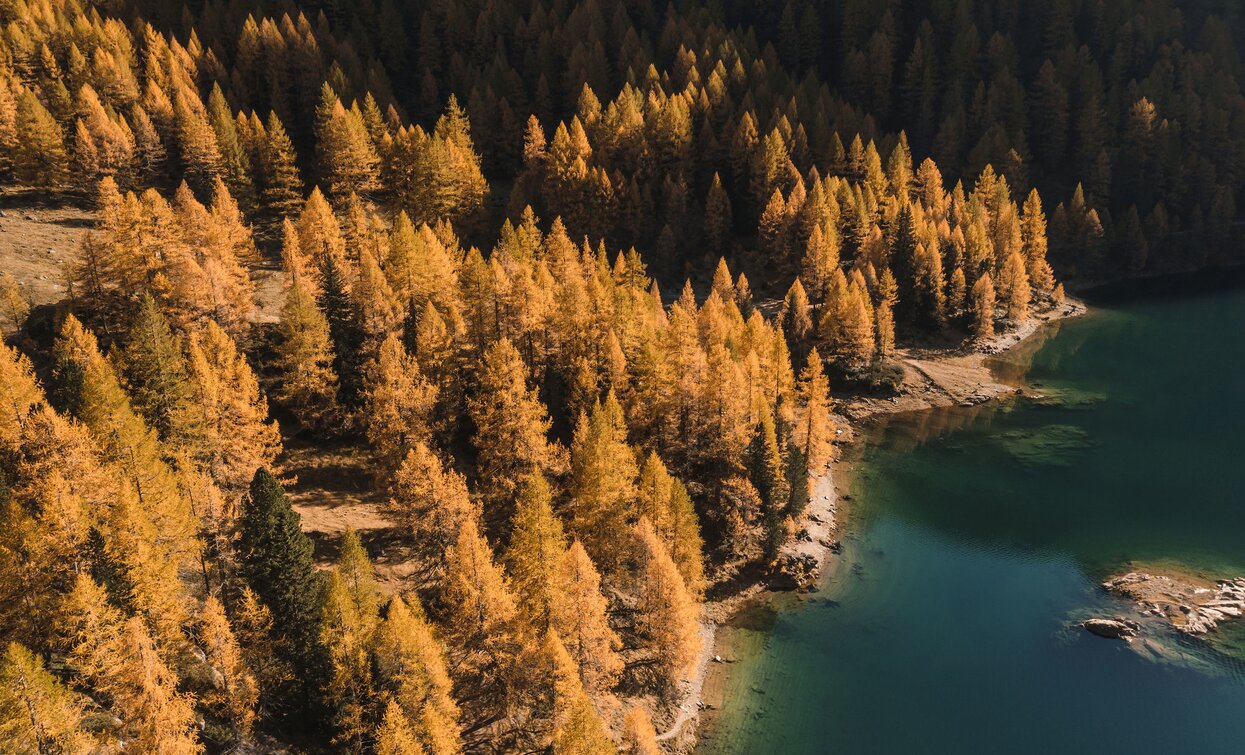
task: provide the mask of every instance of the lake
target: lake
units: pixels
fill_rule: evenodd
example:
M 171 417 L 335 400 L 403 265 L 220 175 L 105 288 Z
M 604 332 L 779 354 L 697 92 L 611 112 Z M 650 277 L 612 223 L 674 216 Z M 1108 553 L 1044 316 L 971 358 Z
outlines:
M 1245 451 L 1245 289 L 1207 291 L 1186 282 L 1163 291 L 1096 301 L 1089 315 L 1048 328 L 1026 354 L 1007 355 L 998 370 L 1018 374 L 1046 398 L 1024 398 L 967 409 L 938 410 L 897 417 L 868 428 L 847 482 L 851 498 L 842 556 L 817 593 L 756 607 L 723 634 L 737 660 L 726 680 L 725 703 L 699 748 L 701 753 L 1115 753 L 1149 751 L 1245 753 L 1245 631 L 1235 625 L 1209 642 L 1164 636 L 1171 651 L 1160 659 L 1090 635 L 1074 623 L 1089 616 L 1128 613 L 1132 606 L 1103 592 L 1098 583 L 1133 562 L 1168 564 L 1216 577 L 1245 576 L 1245 491 L 1240 480 Z

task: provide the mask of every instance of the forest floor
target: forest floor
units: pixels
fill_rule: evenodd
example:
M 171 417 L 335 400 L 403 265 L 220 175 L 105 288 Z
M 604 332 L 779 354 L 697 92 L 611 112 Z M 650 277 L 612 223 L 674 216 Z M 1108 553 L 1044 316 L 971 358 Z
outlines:
M 93 214 L 69 203 L 52 199 L 36 202 L 33 196 L 22 191 L 0 190 L 0 271 L 8 272 L 17 280 L 23 293 L 33 305 L 56 303 L 66 297 L 67 291 L 63 269 L 67 262 L 77 259 L 81 236 L 95 223 Z

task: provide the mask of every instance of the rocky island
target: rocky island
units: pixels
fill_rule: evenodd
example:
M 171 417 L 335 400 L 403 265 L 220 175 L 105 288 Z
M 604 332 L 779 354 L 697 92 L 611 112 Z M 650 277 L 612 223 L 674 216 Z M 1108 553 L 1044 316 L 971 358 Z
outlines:
M 1202 635 L 1214 630 L 1224 620 L 1240 617 L 1245 611 L 1245 577 L 1212 582 L 1189 575 L 1152 574 L 1142 571 L 1132 571 L 1105 581 L 1102 586 L 1109 591 L 1126 597 L 1135 602 L 1143 615 L 1156 617 L 1165 621 L 1177 630 L 1189 635 Z M 1095 633 L 1102 620 L 1085 621 L 1085 628 Z M 1099 622 L 1093 628 L 1089 625 L 1095 621 Z

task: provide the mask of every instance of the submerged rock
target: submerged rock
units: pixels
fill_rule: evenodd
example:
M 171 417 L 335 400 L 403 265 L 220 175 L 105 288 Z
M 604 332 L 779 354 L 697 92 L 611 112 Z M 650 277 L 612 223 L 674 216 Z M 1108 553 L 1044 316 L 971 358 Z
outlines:
M 1121 640 L 1128 640 L 1136 636 L 1140 627 L 1136 622 L 1119 619 L 1095 618 L 1083 621 L 1082 626 L 1092 634 L 1103 638 Z

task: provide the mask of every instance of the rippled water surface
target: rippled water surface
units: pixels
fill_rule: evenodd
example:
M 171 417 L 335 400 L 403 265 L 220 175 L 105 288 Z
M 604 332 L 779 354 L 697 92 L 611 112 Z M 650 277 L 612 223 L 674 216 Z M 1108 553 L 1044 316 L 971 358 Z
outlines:
M 1048 397 L 972 409 L 929 412 L 898 419 L 874 430 L 851 480 L 851 521 L 842 562 L 821 591 L 806 601 L 725 632 L 739 661 L 727 682 L 726 705 L 702 745 L 703 753 L 1004 753 L 1245 752 L 1245 629 L 1234 627 L 1211 643 L 1163 639 L 1173 650 L 1157 659 L 1071 627 L 1078 618 L 1130 610 L 1096 586 L 1104 577 L 1133 561 L 1166 562 L 1210 576 L 1245 576 L 1245 290 L 1226 292 L 1172 293 L 1098 305 L 1091 315 L 1047 331 L 1040 349 L 999 369 L 1018 371 L 1028 362 L 1027 380 Z

